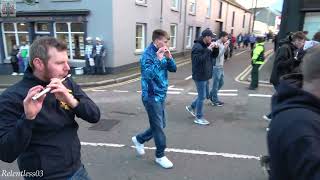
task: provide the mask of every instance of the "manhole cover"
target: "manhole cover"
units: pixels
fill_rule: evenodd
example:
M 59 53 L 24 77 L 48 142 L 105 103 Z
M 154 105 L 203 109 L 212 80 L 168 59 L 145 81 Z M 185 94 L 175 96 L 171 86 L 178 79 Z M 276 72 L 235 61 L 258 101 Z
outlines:
M 100 121 L 96 124 L 95 124 L 89 128 L 89 130 L 102 131 L 108 131 L 110 130 L 116 125 L 120 122 L 120 120 L 112 119 L 100 119 Z

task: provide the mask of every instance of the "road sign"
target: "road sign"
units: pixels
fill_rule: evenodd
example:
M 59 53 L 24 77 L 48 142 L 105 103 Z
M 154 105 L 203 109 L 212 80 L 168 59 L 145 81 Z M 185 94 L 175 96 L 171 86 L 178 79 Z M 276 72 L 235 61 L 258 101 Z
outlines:
M 1 0 L 1 17 L 15 17 L 16 15 L 16 1 L 14 0 Z

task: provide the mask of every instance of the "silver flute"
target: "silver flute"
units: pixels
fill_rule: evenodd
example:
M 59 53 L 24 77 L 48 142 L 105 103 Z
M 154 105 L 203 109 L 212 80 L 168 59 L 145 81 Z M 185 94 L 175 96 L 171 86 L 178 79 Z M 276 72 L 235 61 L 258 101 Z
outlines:
M 32 100 L 36 100 L 42 96 L 43 95 L 49 92 L 50 92 L 51 88 L 47 87 L 46 88 L 32 97 Z M 71 74 L 68 74 L 67 76 L 60 80 L 61 82 L 65 81 L 68 77 L 71 77 Z

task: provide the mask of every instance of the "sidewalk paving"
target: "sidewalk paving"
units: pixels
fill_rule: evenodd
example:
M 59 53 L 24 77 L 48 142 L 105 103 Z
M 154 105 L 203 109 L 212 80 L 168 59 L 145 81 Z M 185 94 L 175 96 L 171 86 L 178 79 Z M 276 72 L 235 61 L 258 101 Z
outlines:
M 108 85 L 125 81 L 139 77 L 140 77 L 140 66 L 138 66 L 116 74 L 96 75 L 72 75 L 73 80 L 78 83 L 81 87 L 91 87 Z M 23 76 L 15 76 L 11 75 L 12 71 L 11 68 L 11 64 L 0 64 L 0 88 L 7 88 L 14 84 L 22 79 Z M 176 58 L 176 61 L 177 65 L 190 61 L 190 54 Z

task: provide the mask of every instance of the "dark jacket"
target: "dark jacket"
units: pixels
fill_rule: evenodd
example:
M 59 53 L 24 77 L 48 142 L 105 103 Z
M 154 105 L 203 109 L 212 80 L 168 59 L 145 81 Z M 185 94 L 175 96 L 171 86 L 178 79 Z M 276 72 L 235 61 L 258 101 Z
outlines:
M 36 172 L 36 170 L 43 170 L 44 175 L 41 179 L 65 179 L 75 173 L 81 167 L 80 152 L 81 145 L 77 134 L 78 124 L 75 120 L 75 116 L 83 119 L 91 123 L 95 123 L 99 121 L 100 117 L 100 113 L 99 109 L 93 101 L 82 91 L 78 85 L 69 78 L 64 83 L 67 88 L 71 90 L 74 97 L 80 102 L 76 108 L 72 109 L 62 102 L 58 101 L 53 94 L 48 93 L 44 101 L 42 109 L 34 120 L 27 120 L 24 114 L 23 101 L 26 96 L 29 89 L 37 85 L 46 86 L 48 83 L 41 81 L 33 75 L 30 66 L 25 73 L 25 75 L 21 81 L 7 89 L 0 97 L 0 160 L 11 163 L 18 158 L 18 164 L 21 171 L 25 170 L 29 172 Z
M 294 57 L 295 57 L 294 52 L 296 49 L 296 48 L 292 43 L 287 41 L 288 42 L 283 42 L 279 44 L 282 44 L 280 48 L 277 49 L 275 56 L 275 58 L 271 75 L 270 80 L 271 83 L 275 86 L 277 86 L 281 77 L 282 76 L 288 74 L 294 73 L 296 68 L 299 66 L 300 62 L 300 61 L 295 60 Z
M 17 63 L 18 61 L 17 55 L 19 51 L 19 49 L 12 49 L 11 54 L 10 52 L 11 59 L 11 63 Z
M 272 100 L 273 104 L 272 109 L 272 119 L 267 137 L 268 137 L 268 148 L 270 156 L 270 180 L 319 180 L 320 178 L 320 127 L 320 99 L 309 93 L 295 86 L 287 84 L 288 81 L 281 81 L 276 94 Z
M 198 40 L 194 41 L 195 45 L 194 43 L 191 54 L 192 64 L 192 76 L 193 80 L 200 81 L 204 81 L 208 80 L 212 78 L 212 74 L 214 62 L 213 63 L 214 59 L 218 56 L 219 52 L 219 48 L 213 48 L 213 50 L 212 51 L 207 48 L 208 46 L 204 43 L 202 37 Z

